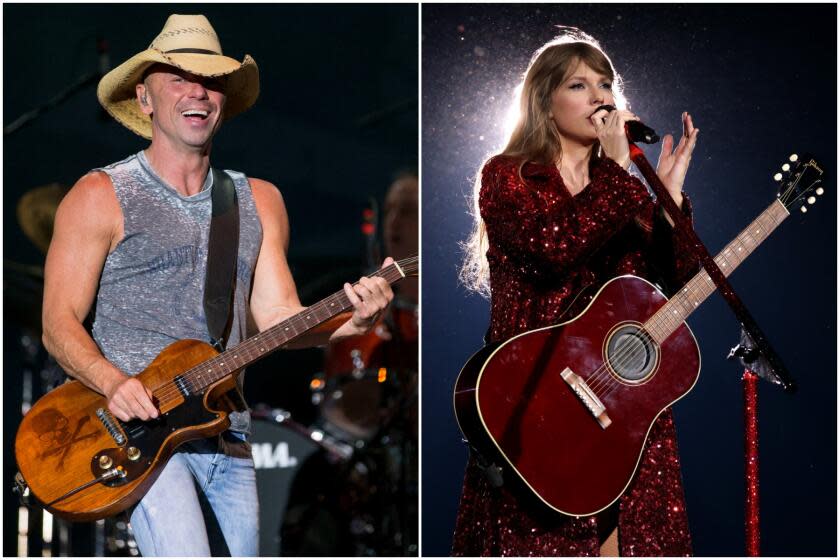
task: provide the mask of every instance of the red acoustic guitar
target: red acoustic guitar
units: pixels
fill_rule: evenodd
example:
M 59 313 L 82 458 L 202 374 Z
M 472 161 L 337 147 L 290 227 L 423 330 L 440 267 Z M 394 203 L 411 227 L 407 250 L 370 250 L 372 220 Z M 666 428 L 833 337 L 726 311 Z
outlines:
M 151 391 L 161 413 L 155 420 L 122 422 L 109 412 L 105 398 L 76 381 L 64 384 L 45 395 L 24 416 L 15 440 L 15 454 L 23 481 L 17 481 L 20 486 L 28 485 L 32 495 L 52 513 L 74 521 L 99 519 L 118 513 L 139 501 L 157 477 L 176 448 L 184 442 L 221 433 L 231 425 L 228 413 L 236 407 L 229 394 L 235 387 L 235 378 L 241 369 L 261 359 L 304 333 L 317 328 L 352 307 L 345 293 L 340 291 L 293 316 L 221 353 L 206 343 L 196 340 L 181 340 L 166 347 L 138 377 Z M 418 272 L 418 258 L 414 256 L 389 265 L 373 274 L 393 283 Z
M 487 345 L 469 359 L 456 381 L 454 403 L 457 420 L 465 437 L 484 457 L 516 475 L 537 498 L 559 513 L 577 516 L 593 515 L 616 502 L 632 480 L 653 422 L 667 408 L 690 391 L 699 377 L 700 355 L 696 339 L 684 321 L 716 288 L 706 271 L 701 271 L 669 300 L 647 280 L 629 275 L 612 279 L 599 290 L 585 310 L 576 317 L 561 324 L 526 332 L 505 342 Z M 803 212 L 824 192 L 819 182 L 822 171 L 814 159 L 792 157 L 775 179 L 782 182 L 778 198 L 714 259 L 725 275 L 730 273 L 789 215 L 788 208 L 800 205 Z

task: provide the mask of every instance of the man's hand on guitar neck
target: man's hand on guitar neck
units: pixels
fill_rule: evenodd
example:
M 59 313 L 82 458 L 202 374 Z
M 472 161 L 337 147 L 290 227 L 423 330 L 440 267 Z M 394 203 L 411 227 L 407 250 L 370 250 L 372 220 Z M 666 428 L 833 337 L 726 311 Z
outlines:
M 346 336 L 355 336 L 367 333 L 376 323 L 384 310 L 388 307 L 394 296 L 391 286 L 383 277 L 363 277 L 354 285 L 344 283 L 344 291 L 354 308 L 352 318 L 334 332 L 331 341 Z M 387 257 L 380 268 L 388 266 L 394 262 L 393 258 Z
M 159 413 L 152 400 L 153 396 L 152 391 L 143 385 L 139 379 L 121 373 L 116 375 L 106 384 L 102 387 L 104 395 L 107 399 L 109 411 L 122 421 L 128 421 L 135 418 L 143 420 L 149 420 L 157 417 Z

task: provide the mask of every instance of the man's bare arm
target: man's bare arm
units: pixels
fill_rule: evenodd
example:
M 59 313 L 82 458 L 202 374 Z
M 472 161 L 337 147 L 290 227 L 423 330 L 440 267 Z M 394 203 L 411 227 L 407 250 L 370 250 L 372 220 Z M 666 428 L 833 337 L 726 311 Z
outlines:
M 259 179 L 249 179 L 263 230 L 263 238 L 256 266 L 251 297 L 251 310 L 257 326 L 261 331 L 304 309 L 300 302 L 286 257 L 289 243 L 289 222 L 282 196 L 274 185 Z M 390 286 L 384 279 L 362 278 L 355 288 L 345 283 L 345 292 L 355 307 L 352 316 L 334 331 L 316 330 L 295 340 L 289 347 L 302 348 L 321 345 L 347 337 L 363 334 L 370 329 L 379 313 L 394 299 Z
M 151 394 L 140 381 L 130 377 L 106 360 L 83 326 L 83 322 L 93 304 L 101 272 L 108 254 L 122 238 L 122 213 L 110 180 L 106 174 L 97 172 L 83 176 L 65 197 L 57 211 L 53 235 L 46 262 L 43 313 L 43 340 L 45 347 L 67 373 L 108 398 L 110 410 L 123 421 L 135 417 L 146 419 L 157 416 L 157 412 L 151 400 Z

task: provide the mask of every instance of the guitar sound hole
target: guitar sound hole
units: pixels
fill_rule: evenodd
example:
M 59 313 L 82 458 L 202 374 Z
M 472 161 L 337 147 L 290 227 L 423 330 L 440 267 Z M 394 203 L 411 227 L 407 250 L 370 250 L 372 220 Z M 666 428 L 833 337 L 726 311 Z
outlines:
M 607 345 L 607 359 L 614 372 L 623 379 L 631 383 L 638 382 L 644 379 L 650 374 L 656 363 L 656 350 L 648 335 L 638 325 L 626 325 L 613 332 Z

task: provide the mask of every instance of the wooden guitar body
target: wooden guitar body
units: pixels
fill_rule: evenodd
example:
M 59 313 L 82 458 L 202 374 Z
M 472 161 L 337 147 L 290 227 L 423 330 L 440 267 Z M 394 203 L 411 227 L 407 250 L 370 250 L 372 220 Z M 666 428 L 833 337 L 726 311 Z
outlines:
M 615 502 L 632 480 L 652 423 L 669 406 L 690 391 L 698 379 L 701 359 L 695 338 L 684 322 L 660 345 L 652 341 L 622 350 L 650 317 L 669 300 L 654 286 L 639 277 L 621 276 L 603 286 L 586 309 L 574 319 L 558 325 L 523 333 L 505 342 L 486 346 L 469 360 L 456 381 L 454 400 L 457 419 L 464 435 L 482 454 L 516 475 L 541 501 L 562 514 L 581 516 L 597 513 Z M 574 390 L 573 385 L 596 396 L 603 409 L 592 410 Z M 586 388 L 573 382 L 578 375 Z
M 106 399 L 77 381 L 66 383 L 46 395 L 24 416 L 16 438 L 15 449 L 18 466 L 33 495 L 52 513 L 73 521 L 88 521 L 113 515 L 135 504 L 155 480 L 176 448 L 184 442 L 219 434 L 229 426 L 230 403 L 225 394 L 235 386 L 235 377 L 231 376 L 219 381 L 202 394 L 191 395 L 171 394 L 159 404 L 161 415 L 155 420 L 122 422 L 108 413 Z M 197 340 L 182 340 L 168 346 L 138 377 L 151 390 L 170 384 L 176 376 L 218 354 L 210 345 Z M 89 483 L 116 468 L 118 475 L 104 482 Z M 112 433 L 117 434 L 126 439 L 119 444 Z
M 23 479 L 34 497 L 55 515 L 77 521 L 100 519 L 117 513 L 137 503 L 154 482 L 177 447 L 184 442 L 217 435 L 230 426 L 229 412 L 242 409 L 243 404 L 236 387 L 237 375 L 246 367 L 307 332 L 335 329 L 345 312 L 354 307 L 342 290 L 219 353 L 205 342 L 193 340 L 178 341 L 165 348 L 137 378 L 152 392 L 152 399 L 161 414 L 155 420 L 122 422 L 108 412 L 105 398 L 76 381 L 67 383 L 44 396 L 26 413 L 18 430 L 15 445 L 16 459 Z M 388 264 L 369 277 L 380 277 L 393 284 L 410 275 L 416 276 L 420 267 L 417 255 Z

